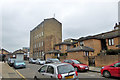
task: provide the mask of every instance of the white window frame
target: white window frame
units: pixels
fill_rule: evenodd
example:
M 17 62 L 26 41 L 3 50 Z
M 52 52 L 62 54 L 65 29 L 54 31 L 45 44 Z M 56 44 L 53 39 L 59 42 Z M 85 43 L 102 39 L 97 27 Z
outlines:
M 111 38 L 109 39 L 108 40 L 108 45 L 110 46 L 114 45 L 114 40 L 115 39 Z
M 42 47 L 43 45 L 43 40 L 42 42 Z
M 42 37 L 44 35 L 42 31 L 41 33 Z

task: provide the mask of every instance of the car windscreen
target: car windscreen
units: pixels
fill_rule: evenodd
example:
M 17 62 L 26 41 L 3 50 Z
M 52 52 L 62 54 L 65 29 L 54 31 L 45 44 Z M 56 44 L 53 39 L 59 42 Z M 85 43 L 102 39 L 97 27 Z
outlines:
M 58 73 L 58 74 L 62 74 L 67 73 L 74 72 L 74 67 L 73 66 L 69 64 L 64 64 L 66 65 L 61 65 L 57 67 Z
M 24 61 L 17 61 L 14 63 L 24 63 Z
M 71 60 L 76 64 L 81 64 L 83 63 L 77 60 Z
M 59 60 L 57 59 L 49 59 L 53 62 L 59 62 Z

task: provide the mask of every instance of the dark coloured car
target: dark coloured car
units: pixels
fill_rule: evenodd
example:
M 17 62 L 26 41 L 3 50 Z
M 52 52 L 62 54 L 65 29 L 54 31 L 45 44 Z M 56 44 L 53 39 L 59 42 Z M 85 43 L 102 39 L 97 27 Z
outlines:
M 15 69 L 20 68 L 26 68 L 26 65 L 24 61 L 15 61 L 13 66 Z
M 77 71 L 88 71 L 89 70 L 89 66 L 85 64 L 84 64 L 81 62 L 77 60 L 71 59 L 69 60 L 64 60 L 64 63 L 68 63 L 72 65 L 75 69 Z
M 105 77 L 109 77 L 113 76 L 116 77 L 120 77 L 120 61 L 119 61 L 117 62 L 116 62 L 110 65 L 102 67 L 101 70 L 101 75 L 103 75 Z
M 51 63 L 62 63 L 58 60 L 60 59 L 52 58 L 51 59 L 47 59 L 46 62 L 46 64 Z
M 14 63 L 16 59 L 14 58 L 9 58 L 8 60 L 8 64 L 9 66 L 13 66 Z

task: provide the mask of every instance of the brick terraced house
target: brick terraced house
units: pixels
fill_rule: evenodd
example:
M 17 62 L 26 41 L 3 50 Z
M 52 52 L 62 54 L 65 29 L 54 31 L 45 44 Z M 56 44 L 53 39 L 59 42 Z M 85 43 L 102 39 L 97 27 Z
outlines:
M 44 21 L 42 22 L 36 27 L 32 30 L 30 32 L 30 57 L 37 58 L 45 59 L 44 58 L 44 54 L 51 50 L 54 50 L 54 44 L 58 44 L 58 43 L 62 42 L 62 25 L 59 21 L 54 18 L 50 18 L 48 19 L 44 19 Z
M 64 59 L 77 59 L 81 61 L 86 64 L 90 64 L 92 60 L 93 61 L 95 59 L 95 55 L 96 57 L 99 53 L 104 52 L 109 49 L 119 49 L 120 47 L 120 22 L 118 25 L 117 22 L 114 28 L 114 30 L 107 32 L 91 36 L 83 37 L 79 38 L 78 40 L 72 41 L 70 41 L 75 39 L 73 39 L 69 40 L 71 39 L 63 40 L 65 41 L 54 45 L 54 47 L 55 47 L 53 51 L 50 51 L 46 54 L 47 58 L 56 58 L 58 55 L 58 53 L 61 58 L 62 55 L 60 54 L 66 54 Z

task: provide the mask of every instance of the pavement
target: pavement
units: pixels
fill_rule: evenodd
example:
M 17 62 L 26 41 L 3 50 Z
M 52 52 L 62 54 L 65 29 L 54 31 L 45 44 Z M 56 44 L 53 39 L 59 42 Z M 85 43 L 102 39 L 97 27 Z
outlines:
M 16 79 L 21 78 L 17 72 L 11 67 L 6 63 L 0 62 L 0 79 L 3 78 L 9 79 L 10 78 L 18 78 Z
M 89 71 L 94 72 L 98 72 L 99 74 L 101 69 L 102 68 L 98 67 L 89 66 Z

